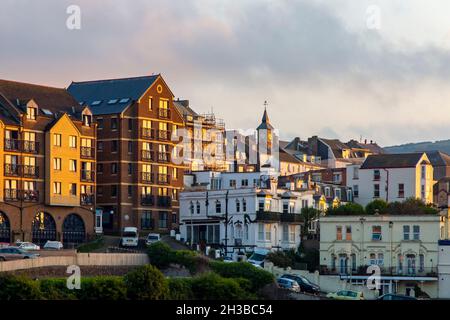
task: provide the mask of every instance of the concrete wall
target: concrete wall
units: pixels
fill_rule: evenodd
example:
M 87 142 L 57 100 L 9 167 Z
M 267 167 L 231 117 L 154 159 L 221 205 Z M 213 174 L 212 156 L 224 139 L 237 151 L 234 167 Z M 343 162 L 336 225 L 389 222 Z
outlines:
M 65 256 L 43 257 L 35 259 L 29 259 L 0 262 L 0 272 L 19 270 L 43 267 L 56 266 L 67 266 L 71 265 L 86 266 L 136 266 L 148 264 L 149 260 L 147 254 L 133 254 L 89 253 L 79 253 L 73 256 Z

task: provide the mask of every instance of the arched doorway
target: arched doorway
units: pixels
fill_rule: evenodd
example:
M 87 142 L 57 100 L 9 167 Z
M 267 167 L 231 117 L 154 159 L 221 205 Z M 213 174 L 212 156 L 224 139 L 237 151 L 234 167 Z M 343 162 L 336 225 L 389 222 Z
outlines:
M 0 243 L 10 243 L 10 222 L 7 216 L 2 212 L 0 212 Z
M 63 225 L 63 241 L 64 247 L 72 247 L 85 241 L 85 227 L 84 223 L 82 219 L 79 215 L 75 214 L 69 214 L 65 219 Z
M 32 242 L 39 245 L 44 245 L 48 241 L 56 241 L 56 225 L 55 221 L 51 215 L 45 212 L 38 212 L 35 216 L 32 222 Z

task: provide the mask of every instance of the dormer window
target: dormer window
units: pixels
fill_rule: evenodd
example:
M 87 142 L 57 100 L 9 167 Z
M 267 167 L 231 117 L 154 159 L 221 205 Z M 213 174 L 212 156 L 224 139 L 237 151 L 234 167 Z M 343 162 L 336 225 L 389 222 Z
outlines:
M 83 125 L 86 126 L 90 126 L 91 122 L 92 122 L 92 118 L 91 115 L 83 115 Z
M 36 120 L 37 116 L 37 109 L 36 107 L 28 106 L 27 109 L 27 119 L 30 120 Z

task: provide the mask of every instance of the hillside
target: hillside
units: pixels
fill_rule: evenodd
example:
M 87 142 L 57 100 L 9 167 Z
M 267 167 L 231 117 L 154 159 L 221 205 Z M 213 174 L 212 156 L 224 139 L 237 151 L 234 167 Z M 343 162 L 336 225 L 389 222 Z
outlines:
M 384 147 L 384 150 L 388 153 L 403 153 L 423 151 L 441 151 L 450 154 L 450 140 L 440 140 L 442 141 L 428 142 L 410 143 L 396 146 Z

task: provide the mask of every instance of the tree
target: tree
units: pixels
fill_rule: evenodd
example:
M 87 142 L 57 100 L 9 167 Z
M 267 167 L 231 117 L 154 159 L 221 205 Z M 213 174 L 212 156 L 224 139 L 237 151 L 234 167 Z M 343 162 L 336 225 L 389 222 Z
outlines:
M 133 271 L 127 274 L 124 278 L 125 285 L 126 285 L 129 298 L 136 300 L 158 300 L 167 298 L 169 295 L 168 285 L 164 276 L 157 268 L 151 265 L 146 265 L 140 267 Z
M 387 209 L 388 205 L 387 202 L 381 199 L 375 199 L 367 204 L 365 208 L 366 213 L 370 215 L 372 215 L 374 214 L 378 211 L 379 214 L 383 214 L 387 213 Z
M 327 210 L 326 214 L 329 215 L 364 215 L 365 213 L 364 208 L 360 205 L 356 203 L 346 203 L 348 204 L 341 205 L 337 207 L 329 207 Z
M 310 207 L 309 207 L 302 208 L 301 213 L 301 214 L 304 223 L 302 227 L 302 235 L 307 235 L 308 233 L 308 228 L 311 221 L 319 217 L 320 213 L 320 211 L 314 208 Z

